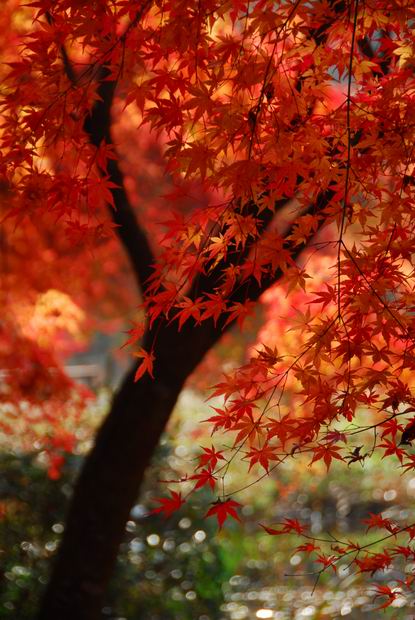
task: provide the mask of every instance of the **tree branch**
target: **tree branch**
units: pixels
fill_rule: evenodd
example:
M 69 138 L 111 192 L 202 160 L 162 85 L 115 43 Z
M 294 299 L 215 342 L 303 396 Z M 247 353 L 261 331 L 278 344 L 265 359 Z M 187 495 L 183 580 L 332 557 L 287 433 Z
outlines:
M 111 188 L 115 209 L 110 208 L 111 217 L 117 226 L 116 232 L 122 244 L 128 255 L 136 277 L 137 282 L 141 290 L 145 292 L 145 283 L 151 275 L 155 258 L 145 233 L 138 221 L 130 203 L 124 187 L 124 177 L 117 160 L 109 160 L 107 168 L 110 182 L 114 183 L 117 187 Z M 100 72 L 97 93 L 99 97 L 84 123 L 84 128 L 90 138 L 91 143 L 98 147 L 104 140 L 106 144 L 113 144 L 111 134 L 111 110 L 117 82 L 107 80 L 108 71 L 104 66 Z
M 257 228 L 258 236 L 251 243 L 247 243 L 244 249 L 241 251 L 234 250 L 227 253 L 226 257 L 219 261 L 212 270 L 204 274 L 199 274 L 194 280 L 189 291 L 188 296 L 195 300 L 199 292 L 204 293 L 213 293 L 219 285 L 224 272 L 230 266 L 242 263 L 244 259 L 248 256 L 263 232 L 268 228 L 277 213 L 283 209 L 291 200 L 291 199 L 282 199 L 275 202 L 274 210 L 265 209 L 258 213 L 257 218 Z M 252 200 L 244 206 L 248 208 L 249 213 L 253 215 L 258 210 L 257 206 Z
M 139 289 L 145 293 L 145 283 L 152 274 L 155 258 L 145 232 L 139 223 L 131 205 L 124 187 L 124 177 L 117 160 L 109 160 L 107 167 L 109 179 L 116 187 L 110 189 L 114 203 L 114 208 L 109 209 L 111 217 L 116 226 L 116 233 L 129 258 Z M 84 129 L 89 136 L 91 143 L 97 147 L 105 140 L 106 144 L 114 146 L 111 135 L 111 110 L 117 84 L 116 80 L 109 79 L 110 73 L 103 60 L 100 66 L 95 63 L 89 67 L 91 74 L 96 74 L 95 80 L 98 84 L 97 91 L 98 98 L 91 111 L 84 121 Z M 76 86 L 79 80 L 64 45 L 60 47 L 64 72 L 73 85 Z M 151 0 L 146 0 L 124 33 L 116 42 L 123 43 L 128 33 L 136 24 L 151 4 Z M 45 17 L 51 26 L 54 22 L 53 15 L 48 11 Z M 88 70 L 82 74 L 84 78 Z
M 229 301 L 242 303 L 246 301 L 257 301 L 262 294 L 282 277 L 283 273 L 280 268 L 275 271 L 264 275 L 259 283 L 255 277 L 251 276 L 242 282 L 239 287 L 236 287 Z M 320 194 L 316 203 L 311 205 L 302 215 L 321 213 L 328 205 L 336 192 L 330 188 Z M 292 252 L 292 258 L 296 261 L 303 251 L 308 247 L 310 240 L 307 240 L 299 245 L 291 248 Z M 286 240 L 292 234 L 296 219 L 294 221 L 284 236 Z M 323 217 L 319 223 L 319 230 L 324 225 L 325 221 Z

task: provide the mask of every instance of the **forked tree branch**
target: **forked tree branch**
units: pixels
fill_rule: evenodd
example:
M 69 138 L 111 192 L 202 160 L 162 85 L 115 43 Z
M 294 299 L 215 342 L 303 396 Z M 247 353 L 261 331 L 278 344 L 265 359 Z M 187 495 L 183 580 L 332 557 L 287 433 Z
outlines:
M 111 188 L 115 209 L 110 208 L 110 214 L 117 227 L 116 232 L 130 260 L 137 283 L 142 292 L 145 293 L 145 283 L 152 274 L 155 258 L 145 232 L 139 223 L 127 195 L 124 185 L 124 177 L 117 160 L 110 159 L 107 168 L 109 179 L 117 187 Z M 110 75 L 109 69 L 103 64 L 93 66 L 96 76 L 98 97 L 89 115 L 85 118 L 84 129 L 89 136 L 91 143 L 98 147 L 103 141 L 107 144 L 113 145 L 111 133 L 111 111 L 117 84 L 115 80 L 108 79 Z M 242 253 L 230 252 L 225 260 L 220 261 L 213 271 L 197 276 L 191 286 L 189 297 L 195 297 L 198 291 L 207 293 L 213 292 L 220 282 L 224 270 L 236 261 L 242 262 L 255 245 L 255 239 Z M 265 279 L 261 287 L 253 278 L 249 278 L 234 292 L 233 297 L 240 299 L 242 289 L 251 298 L 257 299 L 267 287 L 279 279 L 280 275 L 274 274 Z M 318 46 L 325 41 L 325 31 L 339 14 L 345 11 L 345 4 L 343 0 L 331 0 L 330 4 L 334 11 L 334 15 L 328 19 L 322 32 L 313 32 L 312 36 Z M 77 77 L 65 47 L 62 45 L 61 51 L 63 66 L 68 79 L 76 86 Z M 271 211 L 265 210 L 259 216 L 259 232 L 265 231 L 275 216 Z M 151 2 L 147 0 L 129 27 L 128 31 L 137 23 L 146 9 L 150 6 Z M 275 213 L 281 210 L 287 203 L 287 198 L 276 202 Z M 296 258 L 306 246 L 300 246 L 295 254 Z M 48 23 L 54 23 L 51 15 L 47 14 Z

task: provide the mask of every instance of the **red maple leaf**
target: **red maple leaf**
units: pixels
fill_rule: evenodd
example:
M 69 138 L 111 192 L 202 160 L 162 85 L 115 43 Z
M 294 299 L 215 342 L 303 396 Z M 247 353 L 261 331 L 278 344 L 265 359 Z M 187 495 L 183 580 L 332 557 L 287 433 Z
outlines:
M 373 553 L 372 555 L 368 555 L 362 559 L 356 558 L 355 562 L 361 572 L 369 572 L 373 575 L 377 570 L 383 570 L 389 567 L 392 562 L 392 558 L 389 553 L 385 551 L 384 553 Z
M 340 460 L 344 460 L 342 456 L 337 453 L 342 448 L 329 444 L 328 445 L 324 445 L 313 448 L 314 455 L 309 465 L 321 459 L 323 460 L 328 470 L 331 464 L 333 458 Z
M 381 605 L 376 610 L 384 609 L 390 606 L 397 596 L 397 592 L 393 591 L 389 586 L 385 585 L 376 585 L 376 594 L 375 599 L 377 598 L 386 596 L 387 600 Z
M 391 533 L 394 533 L 400 529 L 388 519 L 383 517 L 379 514 L 369 513 L 370 515 L 368 519 L 364 519 L 362 522 L 368 525 L 367 531 L 373 527 L 384 528 Z
M 147 514 L 151 515 L 152 514 L 163 513 L 166 518 L 171 516 L 171 514 L 179 509 L 185 502 L 182 498 L 181 493 L 170 491 L 171 497 L 167 497 L 155 498 L 154 501 L 160 502 L 160 506 L 152 510 Z
M 280 458 L 275 454 L 275 449 L 266 443 L 262 448 L 252 448 L 250 452 L 247 453 L 245 458 L 250 460 L 249 472 L 253 466 L 258 463 L 264 468 L 267 473 L 269 472 L 269 467 L 270 461 L 275 461 L 279 462 Z
M 286 518 L 281 524 L 283 529 L 277 530 L 260 524 L 263 529 L 270 535 L 280 535 L 294 532 L 298 535 L 302 535 L 306 531 L 306 527 L 300 523 L 297 519 L 292 519 Z
M 235 509 L 242 505 L 241 504 L 232 499 L 226 500 L 222 500 L 218 499 L 206 513 L 205 517 L 214 516 L 218 519 L 219 528 L 221 529 L 223 524 L 228 517 L 231 517 L 236 520 L 241 521 Z
M 333 555 L 328 556 L 321 554 L 320 553 L 315 561 L 321 564 L 322 564 L 324 570 L 327 568 L 331 567 L 335 573 L 337 570 L 335 563 L 338 559 L 338 557 Z
M 198 468 L 209 466 L 213 470 L 214 470 L 219 460 L 225 460 L 223 455 L 223 451 L 217 451 L 213 445 L 211 448 L 202 447 L 204 454 L 199 455 L 199 463 Z
M 212 470 L 204 468 L 206 469 L 202 469 L 200 473 L 195 474 L 188 479 L 193 480 L 197 480 L 194 490 L 198 489 L 208 484 L 212 490 L 214 490 L 217 477 L 213 475 Z
M 155 358 L 152 352 L 148 352 L 141 348 L 132 355 L 139 358 L 143 358 L 143 360 L 140 365 L 139 365 L 135 374 L 134 381 L 137 382 L 147 371 L 154 380 L 153 369 L 153 365 Z
M 387 456 L 392 456 L 394 455 L 402 462 L 404 455 L 405 457 L 405 452 L 403 449 L 399 448 L 397 444 L 393 441 L 386 439 L 384 439 L 383 443 L 379 444 L 378 448 L 384 448 L 384 454 L 382 458 L 384 458 Z
M 134 344 L 139 340 L 140 340 L 144 333 L 145 329 L 145 324 L 143 323 L 134 323 L 134 327 L 129 330 L 128 330 L 124 333 L 126 333 L 130 336 L 129 337 L 126 341 L 121 347 L 122 348 L 126 347 L 126 346 Z
M 300 545 L 296 548 L 297 553 L 298 552 L 302 552 L 311 553 L 311 552 L 319 550 L 320 548 L 319 546 L 313 545 L 315 544 L 311 542 Z

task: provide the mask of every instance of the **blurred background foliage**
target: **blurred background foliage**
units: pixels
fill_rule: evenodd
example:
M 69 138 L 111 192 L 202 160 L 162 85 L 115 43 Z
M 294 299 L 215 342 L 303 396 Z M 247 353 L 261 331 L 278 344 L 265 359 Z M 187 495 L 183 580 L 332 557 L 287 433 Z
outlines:
M 200 443 L 207 445 L 209 440 L 199 423 L 208 409 L 194 391 L 186 390 L 180 400 L 176 415 L 148 473 L 145 491 L 131 513 L 115 574 L 101 618 L 111 620 L 236 620 L 270 618 L 275 620 L 339 618 L 346 617 L 350 619 L 386 617 L 403 620 L 413 618 L 409 602 L 398 597 L 391 608 L 384 613 L 378 610 L 381 600 L 375 598 L 368 585 L 368 579 L 350 571 L 346 560 L 339 565 L 337 574 L 325 572 L 316 583 L 316 565 L 294 549 L 305 541 L 292 536 L 268 537 L 259 526 L 259 521 L 271 526 L 287 517 L 307 522 L 315 536 L 329 531 L 340 538 L 368 539 L 362 521 L 370 512 L 383 514 L 395 519 L 405 518 L 412 509 L 415 492 L 415 478 L 401 477 L 399 469 L 386 468 L 380 460 L 370 459 L 363 469 L 358 462 L 348 468 L 341 464 L 327 473 L 320 467 L 308 468 L 307 459 L 298 457 L 281 466 L 266 479 L 254 484 L 261 471 L 233 471 L 226 482 L 233 488 L 247 487 L 236 496 L 243 505 L 243 524 L 231 523 L 218 533 L 215 519 L 203 518 L 215 496 L 203 489 L 169 519 L 147 513 L 156 505 L 153 499 L 166 493 L 166 483 L 158 481 L 176 479 L 195 466 L 195 451 Z M 2 560 L 0 619 L 29 620 L 35 617 L 36 607 L 64 526 L 66 505 L 90 437 L 108 397 L 104 394 L 78 432 L 79 444 L 73 453 L 66 453 L 59 477 L 52 480 L 48 474 L 47 460 L 42 452 L 25 453 L 8 447 L 0 454 L 0 463 L 3 474 L 0 484 L 0 545 Z M 393 571 L 375 575 L 371 581 L 386 584 L 397 578 Z

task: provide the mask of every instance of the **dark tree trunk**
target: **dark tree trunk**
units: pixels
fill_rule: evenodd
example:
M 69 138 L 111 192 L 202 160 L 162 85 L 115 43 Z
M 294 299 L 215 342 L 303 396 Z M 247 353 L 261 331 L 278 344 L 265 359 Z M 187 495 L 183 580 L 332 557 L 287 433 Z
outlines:
M 222 334 L 225 321 L 223 316 L 215 326 L 210 319 L 193 328 L 189 319 L 179 333 L 177 320 L 167 324 L 167 319 L 160 319 L 145 336 L 143 346 L 147 351 L 153 350 L 155 357 L 154 380 L 147 375 L 134 384 L 135 368 L 127 375 L 115 397 L 110 412 L 98 432 L 94 446 L 87 458 L 74 490 L 61 546 L 40 609 L 38 620 L 96 620 L 100 617 L 106 589 L 115 565 L 118 549 L 123 537 L 125 525 L 138 494 L 145 472 L 185 381 Z M 115 208 L 110 210 L 121 243 L 129 258 L 133 273 L 142 291 L 151 273 L 155 258 L 143 230 L 136 218 L 124 188 L 122 173 L 117 162 L 110 160 L 108 167 L 109 178 L 115 185 L 112 192 Z M 103 65 L 96 75 L 98 97 L 84 126 L 92 144 L 98 145 L 103 141 L 111 145 L 111 110 L 116 83 L 107 79 L 109 69 Z M 221 281 L 224 271 L 233 261 L 242 262 L 255 247 L 256 238 L 241 252 L 231 251 L 206 274 L 198 274 L 185 294 L 194 299 L 202 292 L 213 294 Z M 282 271 L 264 273 L 261 283 L 252 275 L 242 280 L 229 297 L 228 302 L 257 301 L 261 294 L 282 276 Z M 259 234 L 267 228 L 276 213 L 285 207 L 287 198 L 276 202 L 274 211 L 260 209 L 250 200 L 243 208 L 256 216 Z M 324 211 L 334 194 L 330 188 L 320 195 L 315 205 L 311 205 L 305 213 Z M 77 77 L 63 48 L 63 65 L 68 76 L 76 86 Z M 151 4 L 150 0 L 145 0 L 131 25 L 135 25 Z M 297 258 L 307 243 L 291 247 L 293 259 Z M 288 229 L 285 235 L 288 240 L 292 231 Z M 318 34 L 324 40 L 324 31 Z
M 118 551 L 130 512 L 136 500 L 143 477 L 185 381 L 220 335 L 222 331 L 209 322 L 193 329 L 189 323 L 178 333 L 176 324 L 160 329 L 156 338 L 154 380 L 147 375 L 134 384 L 134 368 L 126 377 L 114 398 L 110 412 L 98 432 L 94 446 L 86 460 L 76 486 L 70 507 L 62 542 L 51 577 L 41 605 L 39 620 L 95 620 L 100 617 L 106 589 L 114 568 Z

